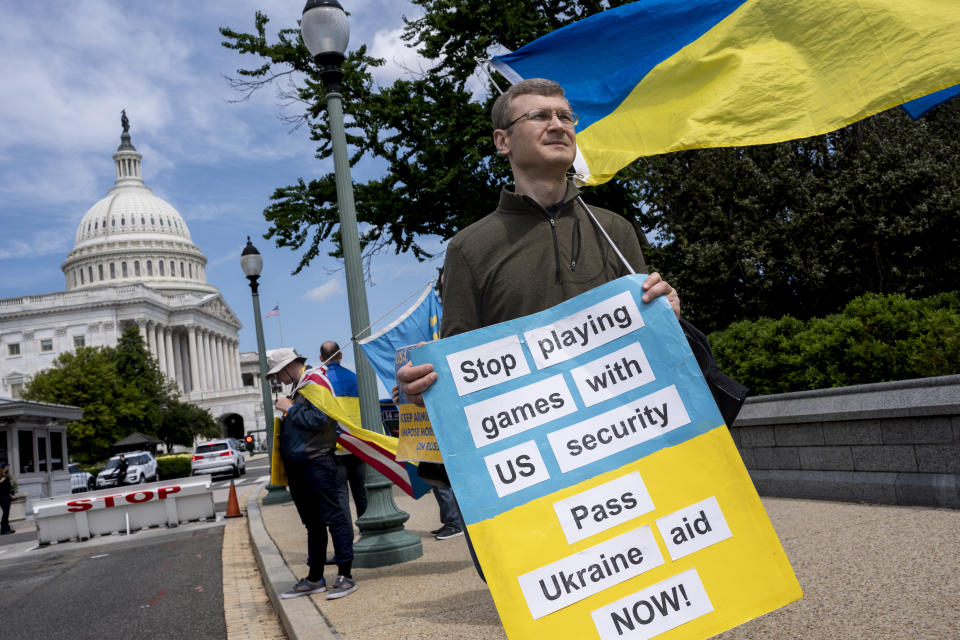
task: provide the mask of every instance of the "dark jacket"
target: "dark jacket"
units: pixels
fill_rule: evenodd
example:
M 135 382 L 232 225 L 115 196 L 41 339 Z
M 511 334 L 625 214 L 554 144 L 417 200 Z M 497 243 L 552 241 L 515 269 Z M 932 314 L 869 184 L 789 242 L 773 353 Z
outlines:
M 456 234 L 448 246 L 443 271 L 443 314 L 440 337 L 447 337 L 539 312 L 629 273 L 625 266 L 576 199 L 580 191 L 569 181 L 564 201 L 545 209 L 532 198 L 516 195 L 511 187 L 503 187 L 497 210 Z M 732 424 L 749 390 L 720 371 L 706 336 L 690 323 L 681 319 L 681 326 L 726 424 Z M 636 231 L 629 222 L 612 212 L 591 206 L 590 210 L 637 273 L 647 272 Z M 420 463 L 418 472 L 427 482 L 440 486 L 450 486 L 445 469 L 440 463 Z
M 298 391 L 293 398 L 293 402 L 281 424 L 280 445 L 280 453 L 285 463 L 307 462 L 321 456 L 333 455 L 337 437 L 336 423 L 311 403 Z M 305 368 L 302 376 L 308 375 L 309 368 Z

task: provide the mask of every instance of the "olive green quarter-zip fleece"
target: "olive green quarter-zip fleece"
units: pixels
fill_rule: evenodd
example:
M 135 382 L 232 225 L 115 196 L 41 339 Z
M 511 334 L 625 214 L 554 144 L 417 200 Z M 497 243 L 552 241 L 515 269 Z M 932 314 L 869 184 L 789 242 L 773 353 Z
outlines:
M 442 337 L 447 337 L 541 311 L 607 282 L 629 273 L 580 204 L 575 200 L 580 191 L 569 181 L 563 202 L 544 208 L 530 197 L 513 194 L 512 187 L 502 189 L 499 206 L 495 211 L 457 233 L 448 245 L 444 264 Z M 589 207 L 624 256 L 638 273 L 646 273 L 646 267 L 634 229 L 628 221 L 610 211 Z

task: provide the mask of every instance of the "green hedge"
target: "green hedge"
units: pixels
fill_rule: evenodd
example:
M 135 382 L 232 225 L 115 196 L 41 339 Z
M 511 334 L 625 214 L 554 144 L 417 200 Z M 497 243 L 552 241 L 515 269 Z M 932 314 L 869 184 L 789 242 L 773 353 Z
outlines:
M 72 462 L 72 464 L 81 470 L 89 473 L 95 478 L 103 470 L 105 466 L 105 462 L 90 464 L 86 464 L 78 462 Z
M 804 321 L 787 316 L 780 319 L 762 318 L 755 321 L 742 321 L 709 335 L 720 369 L 751 388 L 752 395 L 758 395 L 952 374 L 960 372 L 960 292 L 950 292 L 915 300 L 899 294 L 891 295 L 867 294 L 854 299 L 840 313 Z
M 163 480 L 185 477 L 189 477 L 191 472 L 191 462 L 192 454 L 175 454 L 162 456 L 157 458 L 158 470 L 158 479 Z

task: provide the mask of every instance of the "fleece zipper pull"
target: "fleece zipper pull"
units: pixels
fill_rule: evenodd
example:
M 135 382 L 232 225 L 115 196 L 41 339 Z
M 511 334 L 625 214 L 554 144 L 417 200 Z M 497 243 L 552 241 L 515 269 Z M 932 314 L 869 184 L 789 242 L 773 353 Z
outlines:
M 554 218 L 550 216 L 549 222 L 551 229 L 555 253 L 555 278 L 558 285 L 562 280 L 562 272 L 558 241 L 556 229 L 556 222 Z
M 572 232 L 571 245 L 571 271 L 575 271 L 581 248 L 581 243 L 580 222 L 579 218 L 575 218 Z

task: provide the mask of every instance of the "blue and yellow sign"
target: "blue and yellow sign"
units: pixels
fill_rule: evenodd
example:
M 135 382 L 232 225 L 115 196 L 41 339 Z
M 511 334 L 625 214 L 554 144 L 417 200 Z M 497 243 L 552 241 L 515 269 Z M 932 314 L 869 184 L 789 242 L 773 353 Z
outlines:
M 402 391 L 399 391 L 398 411 L 399 417 L 398 443 L 396 456 L 398 460 L 437 462 L 443 462 L 440 452 L 429 417 L 425 409 L 410 402 Z M 409 353 L 415 346 L 411 345 L 397 348 L 395 354 L 395 369 L 398 370 L 409 362 Z M 431 323 L 435 324 L 436 316 L 431 316 Z
M 414 364 L 432 363 L 440 377 L 424 398 L 453 488 L 507 634 L 511 639 L 584 638 L 706 638 L 802 597 L 802 592 L 671 308 L 662 297 L 648 304 L 641 301 L 643 276 L 627 276 L 543 312 L 418 347 L 409 353 Z

